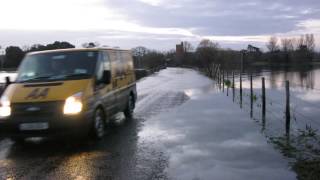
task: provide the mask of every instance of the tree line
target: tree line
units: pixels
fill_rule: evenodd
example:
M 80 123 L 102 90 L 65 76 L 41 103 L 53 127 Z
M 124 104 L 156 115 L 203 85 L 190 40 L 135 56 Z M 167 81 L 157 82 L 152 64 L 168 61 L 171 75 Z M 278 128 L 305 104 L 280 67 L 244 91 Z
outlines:
M 315 52 L 315 39 L 313 34 L 307 34 L 297 38 L 280 38 L 272 36 L 266 44 L 267 51 L 263 52 L 260 48 L 250 45 L 244 50 L 237 50 L 222 48 L 218 43 L 208 39 L 204 39 L 195 47 L 189 42 L 185 41 L 178 45 L 177 46 L 176 50 L 164 51 L 163 52 L 149 49 L 143 46 L 139 46 L 132 49 L 134 64 L 137 69 L 154 69 L 168 65 L 171 66 L 185 66 L 203 68 L 210 72 L 211 70 L 212 64 L 220 64 L 224 68 L 232 69 L 239 68 L 241 63 L 240 59 L 243 59 L 245 64 L 249 64 L 259 62 L 274 64 L 283 63 L 291 63 L 310 62 L 320 55 Z M 75 46 L 68 42 L 63 42 L 55 41 L 54 43 L 45 45 L 35 44 L 29 47 L 25 45 L 22 49 L 16 46 L 10 46 L 5 49 L 5 60 L 2 67 L 17 67 L 26 53 L 36 51 L 57 49 L 74 48 Z M 98 42 L 83 43 L 81 46 L 87 48 L 100 46 Z
M 139 46 L 131 49 L 132 51 L 134 62 L 134 67 L 137 69 L 156 69 L 161 67 L 166 66 L 166 54 L 165 52 L 161 52 L 154 50 L 152 50 L 142 46 Z
M 302 62 L 311 61 L 315 58 L 316 54 L 315 49 L 316 44 L 315 43 L 315 39 L 313 34 L 304 34 L 306 35 L 302 35 L 298 38 L 279 38 L 275 36 L 271 37 L 270 37 L 269 41 L 266 46 L 268 50 L 266 54 L 266 58 L 267 58 L 272 62 Z
M 207 69 L 208 72 L 212 71 L 212 64 L 220 64 L 221 68 L 238 69 L 241 67 L 241 63 L 248 65 L 249 64 L 257 64 L 262 63 L 266 65 L 276 66 L 280 64 L 288 64 L 293 65 L 308 64 L 315 60 L 320 60 L 320 54 L 315 51 L 316 47 L 315 39 L 313 34 L 301 35 L 299 38 L 279 38 L 273 35 L 266 44 L 267 51 L 263 51 L 262 49 L 249 44 L 246 49 L 240 50 L 235 50 L 222 48 L 218 43 L 207 39 L 202 39 L 195 49 L 189 42 L 182 42 L 180 46 L 183 46 L 181 56 L 177 48 L 177 57 L 174 60 L 175 65 L 189 66 Z
M 56 41 L 53 43 L 45 45 L 39 44 L 35 44 L 31 46 L 24 46 L 21 48 L 17 46 L 10 46 L 5 49 L 5 55 L 1 61 L 1 67 L 4 68 L 17 68 L 21 62 L 26 53 L 35 51 L 39 51 L 50 50 L 59 49 L 74 48 L 75 46 L 68 42 L 62 41 L 63 42 L 57 41 Z

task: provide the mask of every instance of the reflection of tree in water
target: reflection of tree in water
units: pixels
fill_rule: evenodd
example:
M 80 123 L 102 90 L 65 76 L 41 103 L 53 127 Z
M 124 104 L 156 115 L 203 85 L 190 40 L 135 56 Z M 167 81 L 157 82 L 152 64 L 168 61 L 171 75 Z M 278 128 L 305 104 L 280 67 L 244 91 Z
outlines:
M 257 122 L 259 122 L 263 129 L 263 133 L 273 145 L 283 153 L 287 157 L 291 158 L 292 162 L 291 166 L 294 171 L 297 172 L 298 179 L 304 180 L 319 179 L 320 175 L 320 139 L 319 130 L 306 122 L 306 128 L 296 127 L 297 129 L 286 132 L 280 130 L 275 126 L 266 126 L 266 121 L 263 116 L 262 119 L 258 118 Z M 295 66 L 288 66 L 262 67 L 257 68 L 253 67 L 252 71 L 257 77 L 264 76 L 270 83 L 271 88 L 279 88 L 284 89 L 286 79 L 290 82 L 290 88 L 302 87 L 308 89 L 312 89 L 317 88 L 315 83 L 317 73 L 316 71 L 319 67 L 312 65 L 303 65 L 299 66 Z M 299 113 L 302 119 L 298 119 L 303 123 L 308 116 L 304 116 L 304 113 Z M 297 120 L 293 112 L 293 117 L 291 121 L 297 121 Z M 275 113 L 272 110 L 270 113 Z M 275 115 L 273 118 L 277 118 Z M 267 71 L 267 73 L 262 73 Z
M 272 88 L 282 88 L 284 85 L 284 81 L 288 80 L 290 82 L 290 86 L 293 87 L 301 87 L 309 89 L 313 89 L 315 84 L 315 76 L 314 69 L 313 65 L 306 65 L 304 66 L 287 66 L 280 68 L 282 67 L 275 67 L 271 68 L 270 73 L 270 84 Z
M 300 84 L 304 87 L 309 88 L 307 89 L 312 89 L 314 88 L 314 84 L 315 80 L 314 78 L 315 74 L 314 76 L 314 70 L 313 72 L 312 68 L 308 69 L 309 70 L 299 72 L 300 78 Z

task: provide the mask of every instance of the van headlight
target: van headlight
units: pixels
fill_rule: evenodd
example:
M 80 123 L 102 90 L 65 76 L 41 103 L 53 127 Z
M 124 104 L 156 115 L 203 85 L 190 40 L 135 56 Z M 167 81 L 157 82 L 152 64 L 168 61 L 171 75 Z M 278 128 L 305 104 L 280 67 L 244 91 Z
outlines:
M 10 116 L 11 114 L 11 110 L 10 103 L 9 99 L 5 96 L 2 96 L 0 100 L 0 118 L 5 118 Z
M 63 108 L 64 114 L 69 115 L 74 115 L 80 113 L 82 110 L 83 105 L 81 101 L 83 92 L 78 92 L 80 93 L 77 93 L 69 97 L 65 100 L 64 109 Z

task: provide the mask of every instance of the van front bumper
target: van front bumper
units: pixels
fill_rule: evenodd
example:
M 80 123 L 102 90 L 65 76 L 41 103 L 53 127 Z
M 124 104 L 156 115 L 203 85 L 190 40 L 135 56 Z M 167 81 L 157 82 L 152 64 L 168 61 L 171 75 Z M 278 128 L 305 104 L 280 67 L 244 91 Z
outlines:
M 63 115 L 61 108 L 61 103 L 57 102 L 52 103 L 40 104 L 39 103 L 30 105 L 29 103 L 25 104 L 13 105 L 12 112 L 13 114 L 8 118 L 4 119 L 0 119 L 0 135 L 3 137 L 41 137 L 58 136 L 62 136 L 74 134 L 80 134 L 87 133 L 91 126 L 92 119 L 92 115 L 89 111 L 85 111 L 77 115 Z M 38 107 L 42 110 L 38 112 L 27 112 L 24 110 L 29 108 L 27 107 Z
M 41 137 L 58 136 L 62 136 L 74 134 L 78 134 L 87 133 L 89 129 L 91 124 L 90 125 L 89 117 L 82 115 L 78 115 L 76 116 L 67 116 L 59 118 L 53 117 L 43 117 L 21 118 L 11 118 L 0 120 L 0 134 L 4 137 Z

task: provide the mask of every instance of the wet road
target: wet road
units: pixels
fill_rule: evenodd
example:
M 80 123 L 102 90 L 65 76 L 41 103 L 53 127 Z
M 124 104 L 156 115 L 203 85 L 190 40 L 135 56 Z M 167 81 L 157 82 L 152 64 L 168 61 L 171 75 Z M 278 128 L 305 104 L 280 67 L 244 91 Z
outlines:
M 162 71 L 150 77 L 141 80 L 138 84 L 139 99 L 135 111 L 134 119 L 127 122 L 121 114 L 117 117 L 116 122 L 108 128 L 108 133 L 102 141 L 96 142 L 87 141 L 81 142 L 74 142 L 58 140 L 43 140 L 33 139 L 22 145 L 17 145 L 7 139 L 0 139 L 0 179 L 7 179 L 143 179 L 275 179 L 294 179 L 295 174 L 287 168 L 287 160 L 283 159 L 281 155 L 268 144 L 255 125 L 241 110 L 235 110 L 230 113 L 228 108 L 233 109 L 238 109 L 236 105 L 223 105 L 223 101 L 230 100 L 216 92 L 215 88 L 210 80 L 192 70 L 171 68 Z

